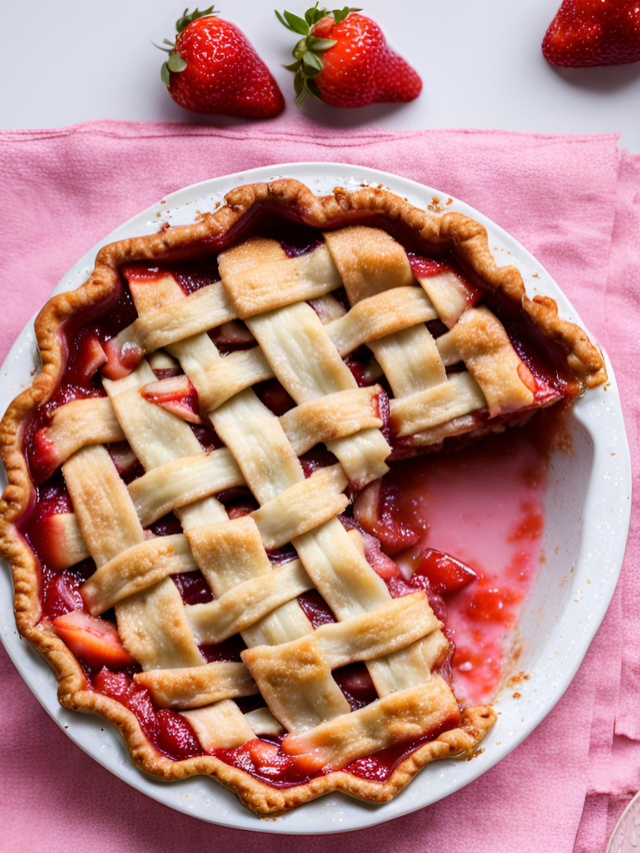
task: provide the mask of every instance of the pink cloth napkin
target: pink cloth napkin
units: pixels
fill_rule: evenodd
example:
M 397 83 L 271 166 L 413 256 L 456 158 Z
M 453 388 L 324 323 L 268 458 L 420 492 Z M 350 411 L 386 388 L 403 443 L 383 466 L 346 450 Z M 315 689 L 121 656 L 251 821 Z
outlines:
M 372 130 L 337 132 L 306 122 L 282 119 L 270 124 L 222 128 L 136 123 L 101 122 L 48 131 L 7 131 L 0 133 L 0 206 L 2 216 L 0 354 L 3 358 L 20 330 L 49 294 L 63 273 L 92 245 L 124 220 L 180 187 L 243 169 L 289 161 L 320 160 L 351 163 L 391 170 L 466 200 L 503 226 L 536 255 L 555 277 L 612 358 L 620 385 L 637 478 L 640 406 L 637 394 L 637 366 L 640 361 L 640 159 L 619 151 L 615 135 L 575 137 L 458 131 L 392 132 Z M 609 613 L 571 687 L 543 724 L 510 756 L 466 789 L 431 807 L 373 829 L 339 837 L 341 849 L 353 851 L 433 851 L 491 853 L 516 850 L 590 853 L 603 850 L 610 830 L 632 793 L 640 787 L 640 716 L 637 711 L 640 680 L 640 514 L 636 506 L 623 575 Z M 0 835 L 4 849 L 58 853 L 88 847 L 118 853 L 243 848 L 249 853 L 266 850 L 317 853 L 339 839 L 267 836 L 214 827 L 171 811 L 129 788 L 77 749 L 44 713 L 2 650 L 0 710 Z

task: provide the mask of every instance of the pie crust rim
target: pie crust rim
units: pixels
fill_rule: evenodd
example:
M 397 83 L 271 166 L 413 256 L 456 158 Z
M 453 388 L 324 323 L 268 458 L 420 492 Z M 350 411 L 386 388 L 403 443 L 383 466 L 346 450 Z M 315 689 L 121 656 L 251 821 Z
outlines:
M 274 816 L 336 789 L 371 802 L 384 802 L 394 797 L 424 766 L 437 758 L 463 753 L 469 756 L 496 719 L 495 712 L 486 705 L 465 709 L 461 727 L 447 732 L 403 759 L 384 784 L 337 771 L 290 788 L 276 788 L 210 755 L 176 762 L 161 755 L 144 735 L 133 713 L 111 698 L 85 689 L 86 683 L 80 665 L 49 623 L 38 624 L 41 615 L 37 561 L 15 524 L 28 505 L 33 489 L 21 445 L 21 427 L 31 411 L 46 402 L 53 393 L 64 370 L 63 352 L 57 332 L 60 325 L 80 311 L 96 306 L 105 309 L 119 294 L 117 267 L 129 261 L 154 259 L 170 250 L 230 231 L 256 203 L 283 212 L 287 209 L 305 223 L 317 228 L 339 227 L 374 216 L 398 222 L 432 244 L 451 246 L 488 286 L 520 305 L 542 332 L 560 343 L 566 349 L 570 366 L 586 388 L 603 383 L 607 376 L 602 356 L 579 327 L 558 317 L 556 302 L 548 297 L 527 298 L 520 272 L 514 267 L 497 267 L 489 249 L 486 228 L 474 220 L 454 211 L 438 216 L 422 211 L 387 190 L 367 187 L 350 192 L 338 187 L 331 196 L 318 197 L 298 180 L 284 179 L 238 187 L 225 195 L 225 205 L 193 225 L 176 226 L 149 236 L 120 240 L 99 250 L 93 273 L 79 289 L 54 296 L 40 311 L 34 326 L 43 367 L 30 388 L 21 393 L 9 407 L 0 425 L 0 455 L 7 471 L 8 485 L 0 503 L 0 554 L 10 562 L 14 580 L 14 607 L 19 631 L 51 665 L 58 679 L 58 700 L 66 708 L 97 713 L 121 730 L 134 763 L 146 772 L 167 781 L 208 774 L 233 791 L 255 814 Z

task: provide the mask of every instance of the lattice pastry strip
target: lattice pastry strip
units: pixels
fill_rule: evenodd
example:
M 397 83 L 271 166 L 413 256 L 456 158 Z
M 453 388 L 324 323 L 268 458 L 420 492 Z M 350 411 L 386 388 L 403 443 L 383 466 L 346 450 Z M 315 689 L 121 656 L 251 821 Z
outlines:
M 173 428 L 178 434 L 186 430 L 193 436 L 188 426 L 169 414 L 143 399 L 137 391 L 146 378 L 147 367 L 143 364 L 139 367 L 135 378 L 128 377 L 108 384 L 108 391 L 123 428 L 139 459 L 149 467 L 165 458 L 166 452 L 161 445 L 166 433 L 155 416 L 151 417 L 150 408 L 159 411 L 165 417 L 174 420 Z M 245 641 L 268 642 L 287 641 L 311 631 L 311 626 L 296 601 L 289 601 L 260 619 L 257 624 L 241 631 Z M 319 719 L 325 719 L 334 714 L 345 713 L 349 706 L 335 682 L 333 691 L 318 696 Z M 258 520 L 262 522 L 267 532 L 272 531 L 277 536 L 280 506 L 276 504 L 271 511 L 265 506 Z M 203 563 L 202 568 L 214 592 L 219 598 L 218 609 L 224 606 L 224 592 L 232 576 L 230 572 L 226 573 L 223 584 L 217 583 Z M 272 572 L 258 533 L 262 564 L 253 556 L 247 568 L 252 575 Z M 191 452 L 191 440 L 184 432 L 171 452 Z M 183 507 L 178 513 L 183 519 L 191 507 Z M 223 512 L 220 503 L 209 497 L 220 510 L 216 509 L 216 514 Z M 308 491 L 307 481 L 303 478 L 299 486 Z M 197 720 L 209 720 L 211 716 L 198 714 Z M 336 476 L 328 476 L 329 487 L 333 489 L 331 482 Z M 347 480 L 340 474 L 342 489 Z M 345 501 L 342 497 L 338 506 L 343 508 Z M 188 620 L 189 608 L 183 608 Z M 243 536 L 245 553 L 248 544 Z M 326 472 L 317 472 L 326 478 Z M 319 506 L 318 511 L 325 512 L 324 508 Z M 190 525 L 185 525 L 185 529 L 189 532 Z M 210 742 L 211 734 L 204 739 Z M 327 708 L 322 715 L 323 706 Z
M 97 446 L 81 449 L 64 464 L 63 472 L 83 537 L 99 570 L 120 554 L 145 542 L 145 535 L 127 491 L 105 448 Z M 197 666 L 205 663 L 188 628 L 179 592 L 169 578 L 154 586 L 133 595 L 118 605 L 116 612 L 120 632 L 129 651 L 144 668 L 163 666 L 168 668 Z
M 135 681 L 147 688 L 157 705 L 178 710 L 205 706 L 232 697 L 247 696 L 257 693 L 258 689 L 252 677 L 243 663 L 231 662 L 218 662 L 188 669 L 171 670 L 165 669 L 158 669 L 136 674 Z
M 282 566 L 262 575 L 250 579 L 233 587 L 220 597 L 206 603 L 188 605 L 185 609 L 192 632 L 199 644 L 216 644 L 240 632 L 246 632 L 249 637 L 252 633 L 249 629 L 274 610 L 283 604 L 314 588 L 312 583 L 299 560 L 292 560 Z M 198 528 L 191 531 L 192 537 L 196 535 Z M 200 556 L 200 561 L 204 566 L 204 560 Z
M 108 391 L 127 438 L 145 467 L 153 470 L 154 465 L 168 464 L 163 461 L 169 452 L 180 460 L 180 452 L 193 453 L 195 444 L 201 455 L 205 455 L 190 428 L 179 419 L 143 399 L 138 391 L 148 378 L 146 366 L 144 362 L 135 373 L 124 379 L 108 384 Z M 206 524 L 227 520 L 227 513 L 218 501 L 211 497 L 176 510 L 186 530 Z M 294 602 L 295 607 L 284 606 L 295 612 L 296 606 L 300 616 L 287 617 L 293 638 L 311 630 L 311 626 Z M 165 445 L 169 424 L 175 432 L 169 448 Z M 221 593 L 220 587 L 212 587 L 216 596 Z M 273 612 L 270 618 L 277 623 L 277 612 Z M 267 572 L 271 570 L 265 555 Z M 269 525 L 269 515 L 265 517 L 265 524 Z M 272 642 L 266 636 L 261 642 Z M 205 505 L 207 513 L 202 513 Z M 280 625 L 276 630 L 281 632 Z
M 244 486 L 245 482 L 241 472 L 228 450 L 223 447 L 205 454 L 199 449 L 194 456 L 182 456 L 151 469 L 128 486 L 141 523 L 145 527 L 171 511 L 225 490 Z M 378 385 L 344 391 L 314 400 L 290 410 L 279 419 L 296 453 L 300 456 L 319 443 L 351 435 L 364 429 L 378 429 L 384 424 L 379 415 L 378 399 L 381 390 Z M 61 463 L 80 447 L 102 442 L 96 436 L 106 435 L 112 421 L 118 425 L 117 439 L 115 431 L 108 433 L 115 441 L 125 438 L 110 401 L 107 397 L 75 401 L 57 409 L 65 423 L 73 423 L 74 442 L 72 446 L 66 441 L 58 442 L 56 429 L 49 428 L 44 431 L 47 444 Z M 58 541 L 59 568 L 66 568 L 86 558 L 88 554 L 72 514 L 57 514 L 47 518 L 51 536 Z M 340 410 L 340 419 L 335 418 L 336 409 Z M 100 401 L 100 407 L 93 406 Z
M 276 496 L 277 490 L 302 479 L 302 473 L 294 453 L 290 450 L 275 417 L 247 390 L 210 415 L 213 425 L 241 465 L 245 479 L 260 502 L 265 502 Z M 377 577 L 338 521 L 331 521 L 309 534 L 294 540 L 294 547 L 307 549 L 309 561 L 317 567 L 318 576 L 314 575 L 303 556 L 303 562 L 338 617 L 342 612 L 351 614 L 351 607 L 374 607 L 389 600 L 389 594 L 383 582 Z M 385 660 L 369 665 L 377 687 L 385 693 L 428 678 L 429 671 L 418 643 L 415 649 L 409 649 L 395 664 L 395 674 Z M 208 348 L 214 349 L 212 342 L 199 337 L 173 348 L 188 375 L 194 359 Z M 314 548 L 314 540 L 320 536 L 330 554 L 329 564 L 320 549 Z M 220 259 L 221 275 L 232 274 L 228 268 L 229 256 Z M 345 572 L 346 584 L 332 569 L 332 563 Z M 252 253 L 243 248 L 246 264 Z M 358 584 L 354 604 L 354 583 Z M 134 290 L 137 307 L 141 310 Z
M 296 402 L 300 405 L 328 395 L 358 388 L 355 380 L 340 355 L 315 311 L 303 301 L 246 320 L 248 326 L 260 344 L 262 351 L 276 376 Z M 328 447 L 340 461 L 350 479 L 361 485 L 381 476 L 388 470 L 384 461 L 391 451 L 379 430 L 365 430 L 361 433 L 327 442 Z M 225 252 L 219 258 L 219 267 L 223 283 L 227 287 L 240 275 L 249 277 L 254 269 L 259 269 L 265 240 L 258 244 L 246 245 Z
M 341 281 L 326 247 L 321 245 L 316 251 L 297 258 L 284 258 L 262 265 L 260 269 L 245 273 L 241 269 L 224 288 L 219 282 L 203 288 L 180 300 L 178 305 L 152 305 L 129 327 L 118 334 L 108 346 L 110 352 L 118 354 L 133 348 L 142 355 L 217 327 L 238 317 L 244 318 L 292 302 L 319 297 L 340 286 Z M 254 242 L 255 251 L 259 248 L 262 259 L 270 253 L 261 246 L 262 241 L 258 240 Z M 271 286 L 274 280 L 280 284 L 276 290 Z
M 512 346 L 502 325 L 492 312 L 485 308 L 470 308 L 462 283 L 452 272 L 417 279 L 450 329 L 442 343 L 436 343 L 424 325 L 407 329 L 368 344 L 380 363 L 394 393 L 391 403 L 392 426 L 399 437 L 430 430 L 442 424 L 455 424 L 456 419 L 488 406 L 490 416 L 532 405 L 534 397 L 526 369 Z M 404 250 L 383 231 L 357 226 L 324 234 L 352 305 L 358 305 L 380 291 L 380 274 L 371 261 L 384 259 L 392 289 L 408 278 L 411 268 Z M 447 380 L 444 363 L 439 354 L 442 348 L 451 364 L 463 361 L 469 372 L 466 379 Z
M 249 391 L 245 391 L 211 415 L 216 430 L 243 468 L 246 481 L 259 501 L 269 501 L 278 490 L 285 490 L 292 476 L 299 482 L 303 474 L 292 448 L 286 446 L 277 418 Z M 338 519 L 334 519 L 294 539 L 293 544 L 306 570 L 339 620 L 375 608 L 391 600 L 386 585 L 371 568 Z M 430 672 L 417 643 L 403 652 L 403 660 L 397 660 L 393 670 L 384 659 L 369 664 L 376 689 L 386 692 L 403 688 L 408 680 L 414 684 L 429 678 Z
M 51 468 L 57 468 L 77 450 L 88 445 L 111 443 L 124 440 L 124 435 L 107 397 L 94 398 L 74 400 L 57 408 L 54 413 L 50 424 L 45 431 L 46 443 L 51 459 Z
M 320 626 L 311 634 L 294 642 L 272 647 L 255 647 L 243 653 L 243 659 L 254 678 L 272 713 L 291 732 L 299 732 L 313 727 L 319 723 L 309 698 L 309 683 L 324 682 L 330 677 L 331 670 L 356 662 L 382 657 L 405 647 L 442 626 L 434 615 L 423 593 L 415 593 L 392 601 L 377 609 L 334 624 Z
M 446 336 L 458 352 L 460 357 L 476 380 L 486 398 L 490 414 L 526 407 L 533 402 L 534 394 L 524 378 L 528 371 L 515 351 L 503 326 L 486 307 L 467 309 Z
M 453 693 L 441 676 L 435 674 L 428 682 L 417 687 L 396 692 L 342 717 L 327 721 L 310 730 L 288 736 L 283 743 L 283 748 L 288 754 L 297 756 L 299 761 L 304 756 L 306 770 L 310 771 L 322 769 L 339 769 L 345 767 L 360 756 L 369 755 L 400 741 L 413 738 L 417 739 L 427 733 L 447 724 L 457 724 L 459 709 Z M 446 755 L 449 751 L 443 742 L 442 753 Z
M 221 409 L 211 414 L 212 422 L 223 439 L 230 447 L 230 438 L 224 433 L 222 413 L 226 410 L 232 411 L 231 431 L 236 439 L 245 430 L 250 437 L 249 443 L 252 453 L 234 453 L 235 458 L 242 461 L 243 475 L 260 501 L 268 500 L 278 495 L 275 486 L 283 477 L 282 486 L 299 482 L 303 476 L 293 449 L 285 451 L 287 444 L 285 437 L 277 432 L 281 429 L 276 418 L 257 401 L 252 392 L 246 391 L 234 398 Z M 383 583 L 375 574 L 355 547 L 338 521 L 327 523 L 334 526 L 334 539 L 343 546 L 336 549 L 335 558 L 343 564 L 353 564 L 361 562 L 363 572 L 368 573 L 367 584 L 377 586 L 382 600 L 388 600 L 388 593 Z M 199 336 L 192 348 L 187 341 L 171 349 L 174 353 L 179 348 L 183 367 L 189 372 L 187 364 L 194 356 L 194 351 L 202 352 L 206 346 L 214 346 Z M 428 677 L 429 671 L 423 655 L 417 652 L 414 661 L 402 668 L 402 683 L 407 679 L 407 671 L 416 670 L 416 677 L 423 679 Z M 252 456 L 259 447 L 266 452 L 267 461 L 260 457 L 260 464 L 252 470 Z M 251 476 L 254 472 L 259 475 L 260 489 L 256 488 Z M 393 690 L 393 677 L 385 673 L 390 683 Z M 269 456 L 273 458 L 273 464 L 268 463 Z M 388 665 L 382 664 L 382 669 L 389 669 Z M 315 532 L 306 535 L 313 538 Z
M 287 305 L 321 297 L 341 286 L 341 279 L 326 245 L 321 245 L 313 251 L 295 258 L 288 258 L 277 242 L 263 239 L 255 239 L 243 243 L 247 258 L 237 256 L 235 248 L 220 256 L 218 260 L 225 291 L 237 312 L 237 316 L 244 319 Z M 225 256 L 234 253 L 238 259 L 232 270 L 225 266 Z M 273 286 L 274 281 L 278 283 L 277 288 Z
M 345 500 L 341 493 L 347 482 L 339 467 L 320 470 L 305 482 L 291 445 L 276 418 L 261 405 L 250 391 L 244 391 L 220 406 L 220 398 L 210 393 L 212 368 L 217 369 L 222 360 L 208 337 L 200 333 L 189 339 L 171 343 L 170 351 L 180 362 L 201 396 L 200 403 L 211 406 L 209 413 L 215 427 L 236 459 L 241 459 L 241 474 L 263 506 L 253 514 L 261 544 L 275 548 L 292 540 L 300 555 L 303 563 L 340 618 L 345 620 L 348 611 L 352 619 L 369 618 L 368 611 L 384 609 L 389 598 L 386 588 L 372 571 L 339 522 L 328 520 L 344 508 Z M 262 353 L 273 372 L 296 400 L 301 408 L 328 397 L 338 397 L 346 392 L 354 395 L 358 392 L 353 377 L 340 357 L 367 342 L 373 350 L 377 345 L 384 361 L 385 350 L 396 349 L 406 358 L 402 350 L 410 351 L 396 338 L 402 334 L 409 340 L 422 332 L 418 348 L 419 355 L 414 373 L 418 373 L 418 365 L 423 367 L 425 359 L 433 364 L 431 372 L 434 376 L 445 370 L 437 348 L 423 324 L 436 316 L 430 300 L 417 287 L 404 253 L 399 253 L 394 242 L 392 252 L 387 245 L 382 252 L 387 283 L 383 286 L 379 268 L 351 271 L 350 287 L 359 287 L 362 297 L 352 311 L 342 316 L 331 306 L 329 310 L 335 315 L 327 327 L 323 326 L 317 313 L 306 303 L 289 305 L 284 295 L 277 297 L 285 307 L 276 308 L 264 313 L 263 295 L 265 288 L 261 270 L 256 270 L 256 256 L 267 254 L 275 257 L 279 251 L 268 241 L 253 241 L 253 245 L 241 246 L 241 252 L 233 250 L 220 257 L 220 267 L 226 292 L 231 295 L 237 313 L 247 318 L 249 327 L 261 345 Z M 151 423 L 142 424 L 139 415 L 141 403 L 145 404 L 138 393 L 144 378 L 152 379 L 148 370 L 145 378 L 144 367 L 137 377 L 120 380 L 117 394 L 113 393 L 113 385 L 109 391 L 117 415 L 138 457 L 147 470 L 160 466 L 178 466 L 176 459 L 163 457 L 163 449 L 156 446 L 159 434 L 159 421 L 157 416 L 151 417 Z M 429 643 L 415 641 L 386 648 L 389 659 L 372 660 L 369 665 L 378 691 L 383 695 L 428 681 L 433 660 L 429 661 Z M 150 312 L 144 310 L 144 299 L 139 290 L 133 292 L 140 315 L 135 332 L 143 345 L 141 349 L 149 349 L 155 339 L 139 331 L 152 328 L 169 303 L 177 316 L 193 310 L 190 306 L 180 307 L 185 302 L 193 303 L 192 297 L 179 297 L 177 285 L 166 276 L 160 289 L 154 292 L 155 303 Z M 319 702 L 311 701 L 310 706 L 315 709 L 311 716 L 306 712 L 306 725 L 316 729 L 335 717 L 347 716 L 344 697 L 332 690 L 337 687 L 331 678 L 329 666 L 325 677 L 315 681 L 320 685 L 319 692 L 312 691 L 308 696 L 318 695 Z M 323 246 L 306 256 L 306 260 L 296 259 L 298 268 L 313 266 L 317 269 L 320 262 L 325 264 L 325 284 L 323 290 L 303 290 L 309 281 L 301 283 L 299 274 L 293 275 L 295 287 L 288 284 L 283 291 L 296 292 L 298 298 L 328 298 L 326 294 L 340 284 L 340 276 L 332 277 L 326 273 L 327 261 L 333 266 L 328 249 Z M 250 625 L 239 622 L 240 612 L 232 620 L 222 605 L 224 594 L 209 605 L 200 606 L 199 614 L 193 613 L 191 624 L 198 624 L 203 615 L 202 607 L 208 608 L 209 637 L 218 641 L 241 626 L 247 631 Z M 377 429 L 369 428 L 363 432 L 328 440 L 328 444 L 349 472 L 353 456 L 343 451 L 364 441 L 366 450 L 371 458 L 371 448 L 366 448 L 366 444 L 377 441 L 377 436 L 382 437 Z M 216 516 L 217 528 L 224 511 L 214 498 L 204 498 L 205 509 L 201 512 L 197 506 L 183 508 L 179 515 L 202 512 L 207 527 L 198 529 L 211 531 L 211 516 Z M 334 484 L 336 498 L 340 497 L 340 502 L 332 503 L 325 494 L 318 495 L 314 505 L 315 482 L 319 479 Z M 178 456 L 198 457 L 195 447 L 186 447 L 182 436 Z M 175 544 L 185 553 L 185 561 L 194 560 L 180 537 L 176 537 L 176 543 L 167 543 L 167 549 Z M 270 266 L 291 270 L 293 266 L 291 259 L 273 261 Z M 146 575 L 155 579 L 154 571 L 161 573 L 167 569 L 161 565 L 162 560 L 154 559 L 152 572 Z M 175 508 L 176 496 L 168 495 L 158 506 Z M 252 439 L 252 454 L 236 452 L 239 446 L 247 445 L 247 438 Z M 201 525 L 203 518 L 186 524 L 185 529 L 195 534 L 195 524 Z M 308 357 L 308 340 L 315 341 L 314 359 Z M 356 609 L 365 606 L 361 617 L 351 615 L 355 603 Z M 187 499 L 199 496 L 203 493 L 194 486 Z M 301 508 L 297 517 L 292 517 L 288 507 Z M 249 595 L 252 581 L 247 579 L 242 585 Z M 186 465 L 198 470 L 204 467 L 200 461 Z M 287 722 L 289 728 L 295 729 L 295 714 Z M 211 628 L 211 624 L 222 619 L 224 627 Z M 197 714 L 198 719 L 208 719 L 210 715 L 197 712 L 188 712 Z M 367 657 L 376 658 L 385 653 L 377 646 L 378 652 Z M 256 316 L 258 303 L 262 305 L 263 314 Z M 111 600 L 106 596 L 99 606 L 108 605 Z M 263 619 L 263 610 L 257 610 L 253 614 Z M 247 363 L 260 364 L 254 355 Z M 289 518 L 285 525 L 280 521 L 288 512 Z M 236 472 L 229 471 L 229 477 L 237 480 Z M 436 389 L 438 385 L 433 377 L 430 382 Z M 272 467 L 277 457 L 278 472 Z M 202 329 L 189 326 L 190 330 L 200 332 Z M 291 415 L 285 425 L 295 422 Z M 382 464 L 389 447 L 385 446 Z M 166 336 L 157 341 L 170 342 Z M 153 517 L 148 509 L 145 517 Z M 215 592 L 215 583 L 208 578 Z M 346 581 L 346 587 L 343 593 L 341 587 Z M 127 578 L 126 570 L 119 573 Z M 273 455 L 273 448 L 281 452 Z M 325 544 L 327 554 L 321 552 Z M 304 338 L 305 348 L 299 343 Z M 362 561 L 362 570 L 356 567 Z M 298 371 L 290 369 L 296 364 Z M 303 445 L 312 439 L 308 436 Z M 271 466 L 264 466 L 271 459 Z M 135 431 L 136 441 L 131 439 Z M 144 545 L 141 550 L 150 551 Z M 273 598 L 279 604 L 281 598 Z M 299 375 L 305 378 L 300 383 Z M 236 592 L 236 601 L 241 601 Z M 185 607 L 184 614 L 191 610 Z M 252 416 L 256 422 L 250 424 Z M 354 286 L 353 274 L 357 280 Z M 425 373 L 422 369 L 423 383 Z
M 418 281 L 434 305 L 440 320 L 450 329 L 454 326 L 470 305 L 470 299 L 469 290 L 453 271 L 445 271 L 435 275 L 421 276 L 419 272 L 415 273 Z

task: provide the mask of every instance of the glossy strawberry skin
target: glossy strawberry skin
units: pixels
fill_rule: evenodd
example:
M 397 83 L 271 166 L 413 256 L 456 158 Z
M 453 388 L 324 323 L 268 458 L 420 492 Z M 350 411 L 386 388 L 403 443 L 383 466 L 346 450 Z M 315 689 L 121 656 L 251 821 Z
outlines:
M 241 30 L 231 22 L 210 15 L 193 21 L 178 35 L 175 48 L 188 65 L 182 72 L 171 72 L 169 90 L 172 97 L 180 106 L 196 112 L 256 118 L 269 118 L 280 114 L 284 108 L 283 96 L 269 71 Z
M 552 64 L 563 67 L 580 67 L 622 64 L 640 61 L 640 3 L 636 0 L 564 0 L 545 36 L 542 46 L 543 55 Z
M 388 47 L 383 32 L 376 22 L 366 16 L 353 12 L 344 20 L 323 33 L 323 37 L 337 40 L 337 44 L 323 54 L 324 70 L 315 78 L 323 101 L 328 104 L 344 108 L 360 107 L 377 102 L 408 102 L 418 97 L 422 88 L 422 81 L 416 71 L 401 57 Z

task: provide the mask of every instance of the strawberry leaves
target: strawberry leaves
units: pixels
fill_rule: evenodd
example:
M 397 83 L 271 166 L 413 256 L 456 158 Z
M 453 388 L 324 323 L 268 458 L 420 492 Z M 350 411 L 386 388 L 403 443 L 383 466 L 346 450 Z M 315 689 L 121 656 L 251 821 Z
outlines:
M 330 13 L 333 17 L 336 24 L 340 23 L 352 12 L 357 12 L 362 10 L 359 8 L 350 8 L 345 6 L 342 10 L 335 10 Z
M 302 36 L 292 51 L 295 62 L 283 67 L 295 74 L 294 85 L 296 96 L 296 104 L 299 108 L 309 94 L 321 101 L 320 91 L 314 79 L 325 69 L 321 54 L 329 50 L 338 43 L 336 39 L 321 37 L 328 34 L 334 25 L 342 22 L 352 12 L 361 10 L 345 6 L 343 9 L 330 11 L 318 7 L 318 2 L 305 12 L 304 19 L 287 11 L 275 13 L 279 21 L 290 31 Z M 319 23 L 318 31 L 323 35 L 315 35 L 314 31 Z
M 170 72 L 177 73 L 184 71 L 187 67 L 187 62 L 183 56 L 176 50 L 175 43 L 163 38 L 163 44 L 169 47 L 163 47 L 152 42 L 154 46 L 168 54 L 168 58 L 163 64 L 161 68 L 161 77 L 162 81 L 166 86 L 170 86 L 171 81 Z M 178 35 L 191 23 L 194 21 L 207 16 L 220 14 L 212 6 L 202 11 L 197 8 L 190 13 L 186 7 L 183 14 L 176 22 L 176 31 Z
M 161 77 L 162 81 L 166 86 L 170 86 L 170 72 L 177 73 L 184 71 L 187 67 L 187 63 L 183 56 L 173 48 L 173 49 L 162 48 L 158 45 L 154 45 L 167 52 L 168 53 L 168 57 L 161 67 Z
M 307 35 L 310 30 L 310 24 L 305 20 L 287 11 L 284 11 L 283 15 L 276 11 L 276 15 L 281 23 L 292 32 L 303 35 Z
M 211 15 L 216 15 L 218 14 L 213 5 L 204 11 L 200 11 L 196 8 L 194 12 L 189 13 L 188 9 L 185 9 L 183 14 L 176 23 L 176 30 L 179 35 L 190 23 L 197 19 Z

